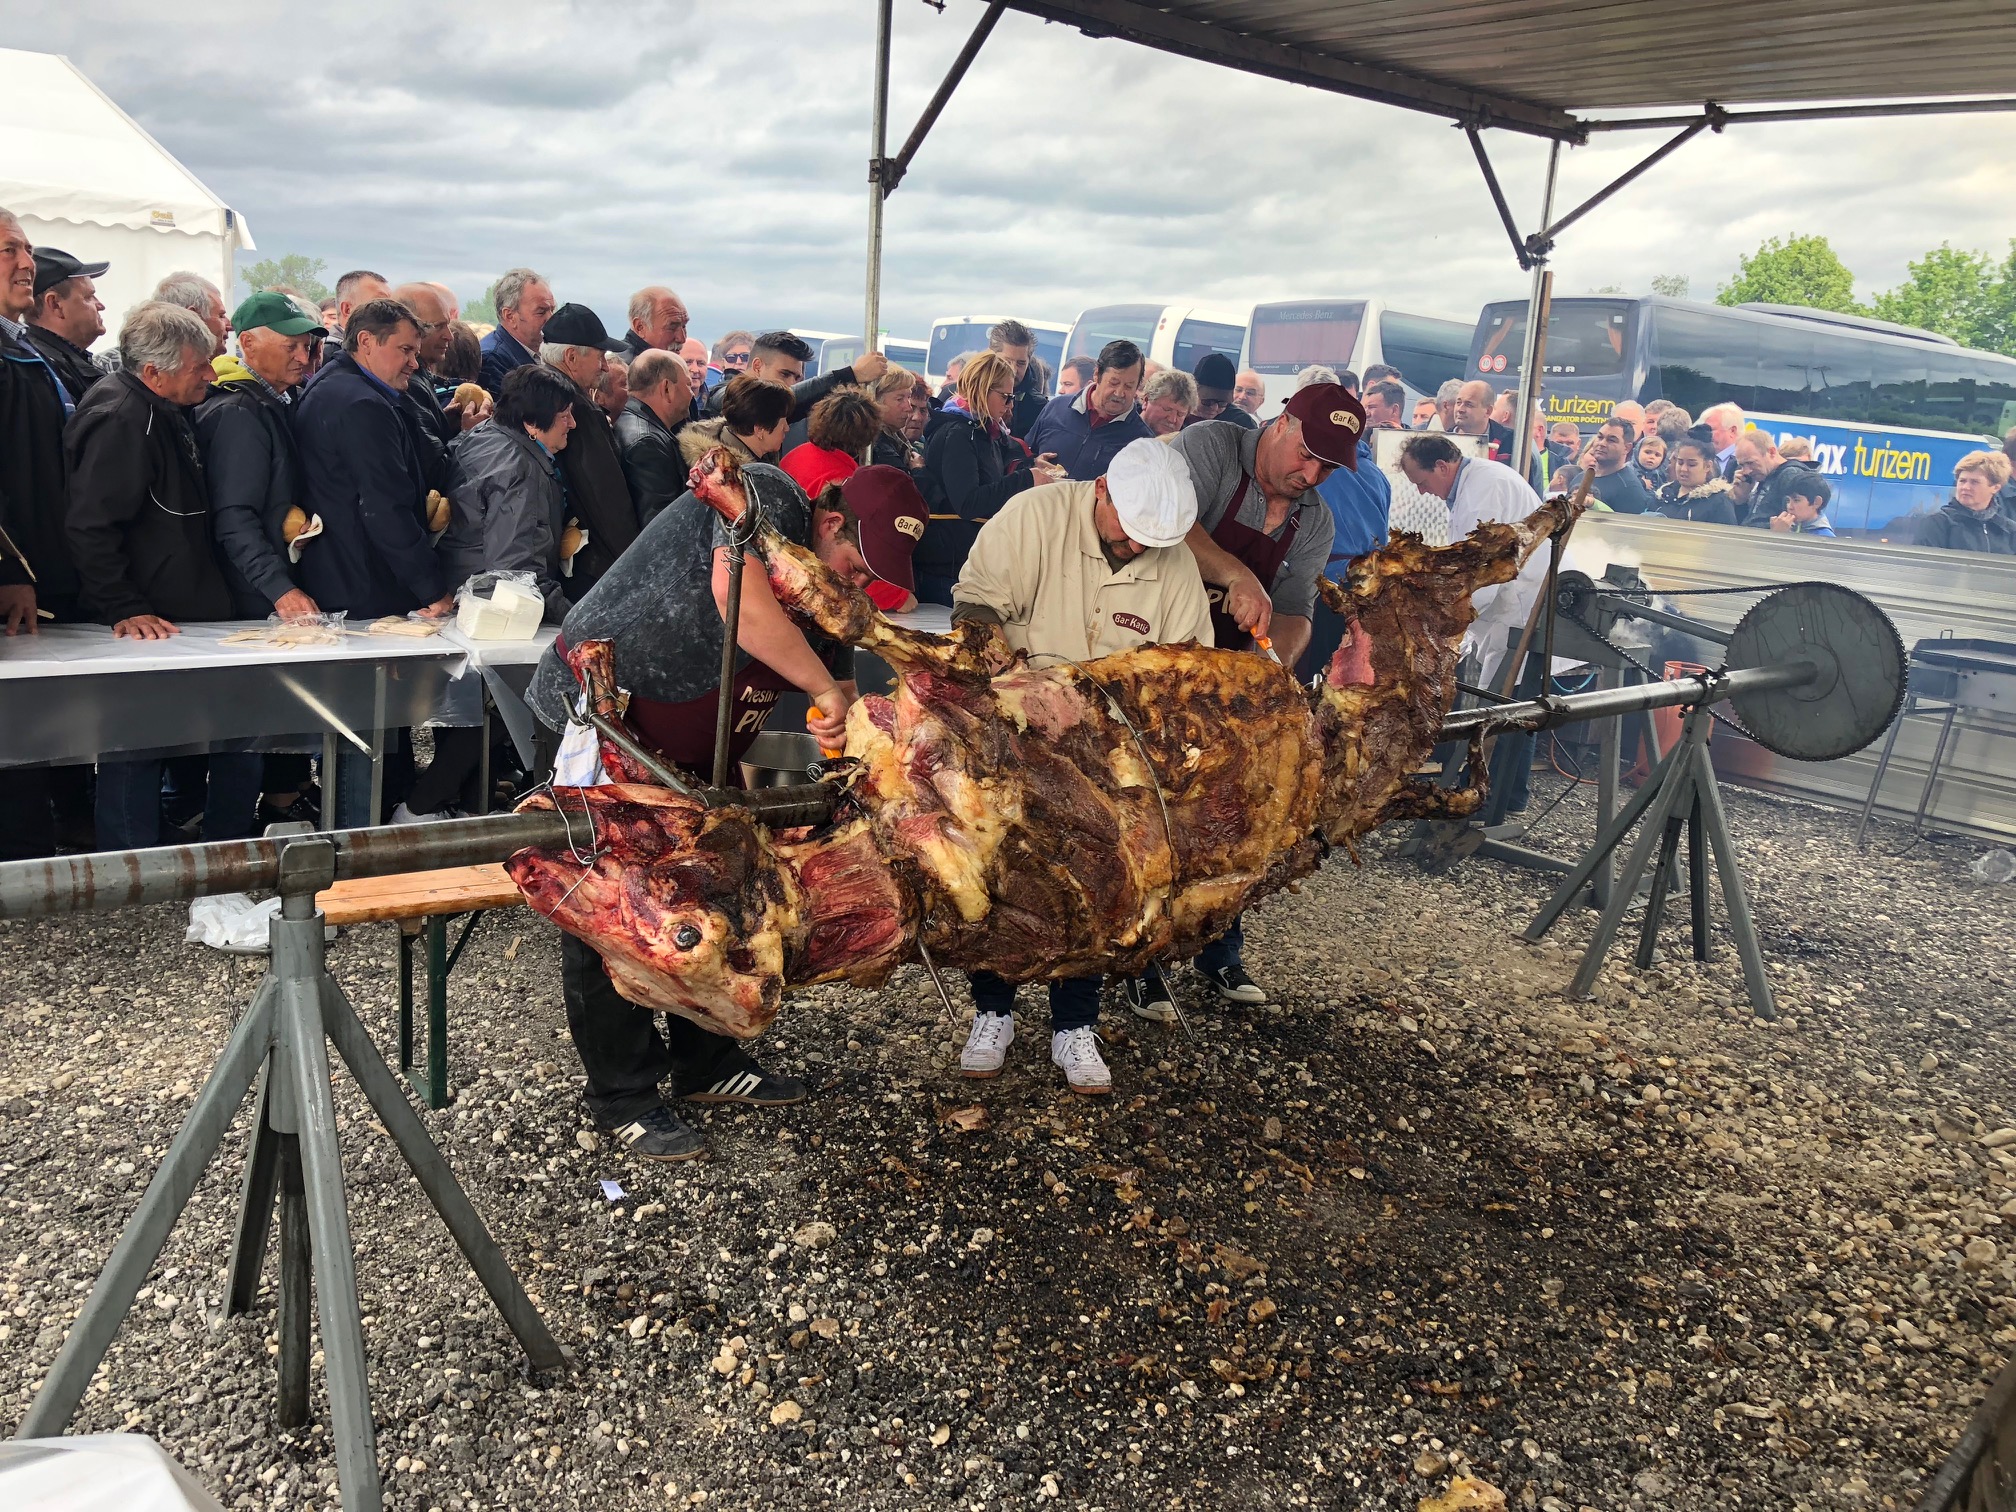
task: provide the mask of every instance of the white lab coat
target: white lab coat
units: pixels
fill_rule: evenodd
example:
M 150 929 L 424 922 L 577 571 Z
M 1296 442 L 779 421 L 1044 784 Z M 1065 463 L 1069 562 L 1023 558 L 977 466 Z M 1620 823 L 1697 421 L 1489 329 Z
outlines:
M 1483 664 L 1479 684 L 1495 690 L 1508 653 L 1508 636 L 1521 631 L 1544 585 L 1549 558 L 1548 548 L 1535 550 L 1518 576 L 1509 582 L 1484 586 L 1472 592 L 1472 604 L 1477 616 L 1464 638 L 1463 653 L 1477 655 Z M 1518 523 L 1540 507 L 1542 500 L 1511 467 L 1486 459 L 1465 459 L 1450 499 L 1449 539 L 1452 543 L 1468 536 L 1480 523 Z

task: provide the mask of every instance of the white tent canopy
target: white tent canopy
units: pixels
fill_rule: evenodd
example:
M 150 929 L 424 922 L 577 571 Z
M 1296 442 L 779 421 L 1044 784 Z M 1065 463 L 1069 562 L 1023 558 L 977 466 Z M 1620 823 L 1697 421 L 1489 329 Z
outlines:
M 10 148 L 0 162 L 0 206 L 16 213 L 32 241 L 66 251 L 86 262 L 109 261 L 110 271 L 97 282 L 109 329 L 116 332 L 122 314 L 169 272 L 187 269 L 209 277 L 224 292 L 228 309 L 234 302 L 234 253 L 255 248 L 246 223 L 63 56 L 0 48 L 0 136 Z

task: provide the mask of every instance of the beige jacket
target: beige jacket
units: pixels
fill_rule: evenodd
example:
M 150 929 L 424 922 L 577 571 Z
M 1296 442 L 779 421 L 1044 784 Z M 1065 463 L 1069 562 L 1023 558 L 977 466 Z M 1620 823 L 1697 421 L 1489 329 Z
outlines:
M 1031 489 L 1014 497 L 982 526 L 954 589 L 954 602 L 986 606 L 1000 615 L 1009 645 L 1041 661 L 1045 657 L 1083 661 L 1149 644 L 1194 640 L 1209 647 L 1213 637 L 1206 594 L 1196 562 L 1186 545 L 1149 549 L 1114 571 L 1108 566 L 1093 518 L 1096 485 L 1089 481 L 1063 481 Z

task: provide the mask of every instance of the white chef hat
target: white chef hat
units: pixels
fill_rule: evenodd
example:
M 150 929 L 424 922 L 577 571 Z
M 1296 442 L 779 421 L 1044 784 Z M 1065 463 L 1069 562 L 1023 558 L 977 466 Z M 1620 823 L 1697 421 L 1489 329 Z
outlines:
M 1106 475 L 1109 495 L 1124 530 L 1131 539 L 1146 547 L 1170 547 L 1181 543 L 1198 517 L 1198 504 L 1189 466 L 1174 448 L 1155 438 L 1141 438 L 1130 443 L 1113 458 Z

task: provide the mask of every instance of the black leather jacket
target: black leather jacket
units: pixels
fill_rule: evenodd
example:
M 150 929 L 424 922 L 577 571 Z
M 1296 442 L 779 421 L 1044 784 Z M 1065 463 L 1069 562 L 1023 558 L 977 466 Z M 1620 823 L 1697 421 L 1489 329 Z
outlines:
M 615 438 L 640 525 L 647 526 L 657 514 L 686 491 L 689 469 L 680 456 L 676 427 L 668 427 L 642 400 L 632 397 L 614 423 Z

